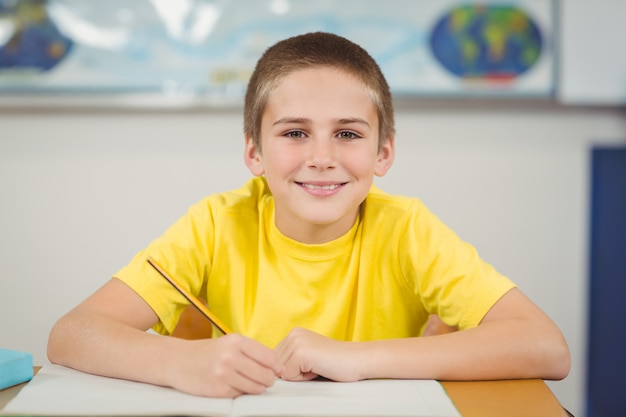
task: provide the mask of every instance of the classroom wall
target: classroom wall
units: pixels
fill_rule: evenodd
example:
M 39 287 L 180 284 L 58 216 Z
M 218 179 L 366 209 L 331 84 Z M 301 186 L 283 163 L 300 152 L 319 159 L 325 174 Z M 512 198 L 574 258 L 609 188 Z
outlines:
M 237 187 L 250 176 L 242 161 L 241 119 L 238 111 L 149 111 L 3 110 L 0 116 L 0 346 L 34 353 L 35 364 L 46 364 L 45 346 L 48 333 L 54 321 L 106 281 L 138 251 L 203 195 Z M 519 103 L 510 105 L 444 102 L 400 105 L 397 116 L 397 159 L 389 174 L 377 182 L 386 191 L 421 197 L 429 207 L 462 236 L 476 246 L 482 256 L 511 278 L 556 321 L 569 341 L 573 357 L 572 373 L 565 381 L 549 384 L 562 403 L 576 415 L 583 415 L 586 333 L 590 147 L 599 144 L 626 144 L 626 112 L 608 108 L 589 108 Z

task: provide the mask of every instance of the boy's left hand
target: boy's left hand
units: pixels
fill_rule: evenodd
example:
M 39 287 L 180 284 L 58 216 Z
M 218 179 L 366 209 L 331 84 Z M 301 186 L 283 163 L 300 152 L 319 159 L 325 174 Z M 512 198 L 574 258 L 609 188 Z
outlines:
M 320 376 L 336 381 L 355 381 L 361 379 L 359 364 L 360 358 L 358 344 L 353 342 L 343 342 L 328 338 L 312 331 L 301 328 L 295 328 L 275 348 L 279 362 L 283 364 L 284 370 L 281 376 L 284 380 L 297 381 L 310 380 Z

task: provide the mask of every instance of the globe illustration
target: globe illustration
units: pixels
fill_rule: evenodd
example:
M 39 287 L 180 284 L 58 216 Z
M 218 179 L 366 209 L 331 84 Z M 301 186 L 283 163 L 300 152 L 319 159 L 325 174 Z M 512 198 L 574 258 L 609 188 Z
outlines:
M 488 81 L 509 81 L 526 72 L 536 64 L 540 57 L 542 49 L 542 38 L 539 28 L 529 15 L 516 7 L 497 5 L 468 5 L 453 8 L 439 19 L 430 34 L 430 49 L 437 61 L 451 74 L 464 79 L 478 79 Z
M 7 15 L 11 23 L 12 32 L 5 42 L 0 41 L 0 70 L 7 69 L 32 69 L 42 71 L 49 71 L 65 58 L 72 48 L 73 44 L 72 40 L 60 32 L 56 25 L 50 18 L 47 12 L 45 2 L 41 0 L 33 1 L 18 0 L 14 2 L 8 2 L 8 6 L 0 2 L 0 16 Z

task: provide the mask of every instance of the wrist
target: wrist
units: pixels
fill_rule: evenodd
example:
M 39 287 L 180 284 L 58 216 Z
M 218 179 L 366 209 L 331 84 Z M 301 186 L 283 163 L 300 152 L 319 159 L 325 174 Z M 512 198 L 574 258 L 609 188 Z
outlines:
M 386 376 L 382 370 L 383 368 L 384 357 L 386 353 L 384 348 L 381 347 L 381 342 L 377 341 L 370 341 L 366 342 L 350 342 L 353 346 L 352 358 L 357 367 L 357 376 L 359 380 L 368 379 L 384 378 Z
M 159 358 L 158 362 L 152 366 L 156 371 L 155 377 L 161 382 L 160 385 L 177 388 L 180 384 L 180 379 L 186 377 L 183 375 L 185 366 L 183 359 L 189 357 L 188 349 L 190 341 L 176 337 L 160 336 L 156 336 L 161 338 L 159 350 Z

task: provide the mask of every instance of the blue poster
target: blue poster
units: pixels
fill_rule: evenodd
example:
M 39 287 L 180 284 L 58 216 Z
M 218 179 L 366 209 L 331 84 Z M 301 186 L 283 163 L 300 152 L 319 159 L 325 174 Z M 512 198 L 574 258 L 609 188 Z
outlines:
M 552 95 L 554 86 L 554 40 L 551 0 L 485 1 L 480 2 L 409 0 L 365 1 L 360 0 L 322 1 L 287 0 L 109 0 L 105 2 L 77 0 L 0 0 L 0 94 L 143 94 L 171 97 L 190 96 L 217 103 L 240 103 L 255 62 L 267 47 L 283 38 L 311 31 L 328 31 L 344 36 L 362 45 L 378 61 L 395 96 L 520 96 L 547 97 Z

